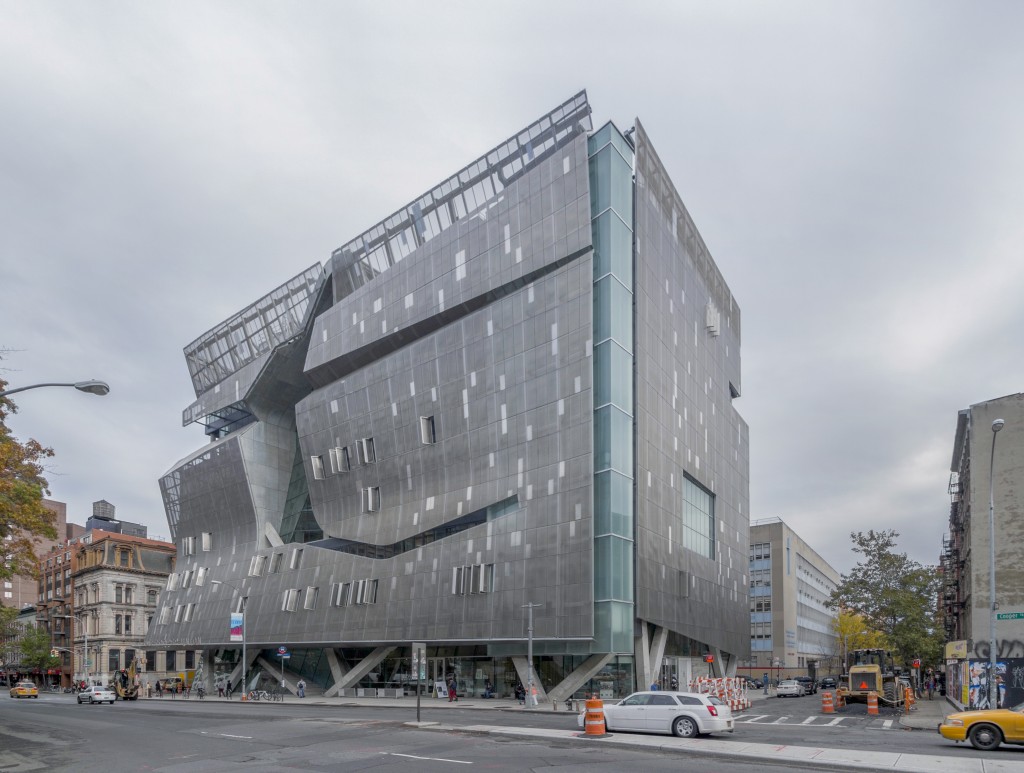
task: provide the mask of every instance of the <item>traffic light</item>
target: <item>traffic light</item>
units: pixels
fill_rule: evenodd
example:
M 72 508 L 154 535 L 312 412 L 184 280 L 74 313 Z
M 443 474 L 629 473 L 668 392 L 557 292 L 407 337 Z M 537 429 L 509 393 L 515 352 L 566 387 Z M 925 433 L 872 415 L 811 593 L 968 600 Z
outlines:
M 920 668 L 921 666 L 921 660 L 919 659 L 913 659 L 912 664 L 913 668 Z
M 54 648 L 50 650 L 50 653 L 51 657 L 58 657 L 59 652 L 58 649 Z

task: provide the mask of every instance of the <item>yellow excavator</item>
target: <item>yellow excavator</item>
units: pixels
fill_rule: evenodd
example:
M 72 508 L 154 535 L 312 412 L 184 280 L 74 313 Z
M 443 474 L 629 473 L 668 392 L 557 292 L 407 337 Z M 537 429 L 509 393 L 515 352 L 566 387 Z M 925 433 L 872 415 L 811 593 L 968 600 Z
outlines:
M 138 658 L 135 657 L 127 669 L 122 669 L 114 673 L 113 680 L 113 688 L 119 698 L 126 701 L 130 701 L 137 700 L 139 693 L 139 687 L 137 675 L 139 662 Z
M 882 649 L 859 649 L 848 652 L 846 672 L 842 677 L 839 692 L 847 702 L 867 702 L 869 692 L 875 692 L 879 701 L 894 706 L 901 706 L 904 701 L 904 691 L 900 680 L 901 670 L 896 667 L 892 652 Z

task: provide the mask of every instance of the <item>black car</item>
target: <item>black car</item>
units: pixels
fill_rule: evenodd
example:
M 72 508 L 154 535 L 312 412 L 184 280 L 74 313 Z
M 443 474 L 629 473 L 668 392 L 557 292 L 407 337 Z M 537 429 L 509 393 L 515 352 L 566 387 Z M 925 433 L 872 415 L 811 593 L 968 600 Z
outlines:
M 813 694 L 817 692 L 818 688 L 817 682 L 809 676 L 795 676 L 794 679 L 804 686 L 805 694 Z
M 822 689 L 828 689 L 833 690 L 838 688 L 838 682 L 835 677 L 828 676 L 821 679 L 819 686 Z

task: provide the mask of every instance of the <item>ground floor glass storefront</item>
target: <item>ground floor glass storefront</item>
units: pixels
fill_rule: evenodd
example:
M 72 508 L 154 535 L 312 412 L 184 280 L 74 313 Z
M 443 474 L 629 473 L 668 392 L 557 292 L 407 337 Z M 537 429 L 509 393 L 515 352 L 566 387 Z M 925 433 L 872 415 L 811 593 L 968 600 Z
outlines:
M 488 656 L 485 648 L 428 647 L 426 677 L 423 683 L 423 695 L 436 694 L 436 684 L 447 685 L 453 677 L 457 681 L 459 696 L 483 698 L 489 682 L 493 697 L 512 699 L 521 680 L 511 656 Z M 594 694 L 619 697 L 627 695 L 635 689 L 633 656 L 616 656 L 591 679 L 575 691 L 574 697 L 580 698 Z M 411 668 L 409 647 L 397 650 L 352 687 L 365 688 L 403 689 L 408 694 L 415 693 L 416 675 Z M 326 690 L 334 683 L 326 651 L 322 649 L 296 649 L 289 651 L 286 668 L 290 682 L 299 677 Z M 547 691 L 559 684 L 586 661 L 588 656 L 556 655 L 534 656 L 537 681 Z M 261 660 L 272 665 L 269 669 L 258 661 L 249 667 L 249 685 L 269 689 L 282 678 L 276 651 L 264 649 Z M 214 681 L 228 675 L 240 659 L 240 651 L 219 651 L 214 660 Z M 369 655 L 371 649 L 336 649 L 340 659 L 350 667 Z

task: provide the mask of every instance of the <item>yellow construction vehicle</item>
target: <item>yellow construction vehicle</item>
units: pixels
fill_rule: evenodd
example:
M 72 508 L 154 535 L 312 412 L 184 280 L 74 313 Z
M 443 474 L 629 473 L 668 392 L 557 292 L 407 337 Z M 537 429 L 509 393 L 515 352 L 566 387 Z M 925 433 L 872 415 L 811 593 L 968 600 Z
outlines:
M 136 657 L 131 663 L 127 669 L 122 669 L 114 673 L 113 680 L 113 688 L 119 698 L 126 701 L 132 701 L 137 699 L 139 694 L 139 686 L 137 677 L 139 662 Z
M 905 696 L 903 686 L 900 681 L 901 670 L 895 664 L 892 653 L 883 649 L 859 649 L 850 651 L 847 658 L 846 673 L 842 676 L 839 691 L 847 702 L 866 702 L 870 692 L 875 692 L 880 702 L 893 706 L 902 706 Z

